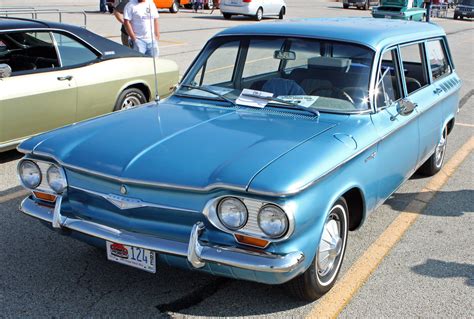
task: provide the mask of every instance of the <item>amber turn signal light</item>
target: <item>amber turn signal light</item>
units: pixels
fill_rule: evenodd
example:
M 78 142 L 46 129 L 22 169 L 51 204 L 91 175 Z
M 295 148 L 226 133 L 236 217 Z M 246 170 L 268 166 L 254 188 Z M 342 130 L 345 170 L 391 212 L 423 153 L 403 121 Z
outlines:
M 250 245 L 255 247 L 264 248 L 269 244 L 269 241 L 257 238 L 247 236 L 238 234 L 235 234 L 234 236 L 239 243 Z
M 37 197 L 39 199 L 50 202 L 55 202 L 56 200 L 56 196 L 54 195 L 49 194 L 41 192 L 35 191 L 33 192 L 36 198 Z

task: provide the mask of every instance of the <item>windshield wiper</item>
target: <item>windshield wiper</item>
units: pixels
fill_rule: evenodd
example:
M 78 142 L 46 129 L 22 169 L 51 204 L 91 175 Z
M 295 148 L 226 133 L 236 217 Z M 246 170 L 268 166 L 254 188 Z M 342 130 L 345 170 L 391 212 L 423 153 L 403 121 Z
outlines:
M 276 102 L 282 104 L 286 106 L 291 106 L 286 108 L 291 109 L 295 109 L 303 111 L 309 112 L 318 117 L 320 116 L 320 112 L 318 110 L 311 108 L 304 107 L 298 104 L 274 97 L 260 97 L 259 95 L 258 99 L 267 100 L 265 101 L 272 102 Z M 256 96 L 250 95 L 247 96 L 255 97 Z
M 205 87 L 192 85 L 185 84 L 181 84 L 179 88 L 184 87 L 184 88 L 200 90 L 214 95 L 225 101 L 230 103 L 234 106 L 236 106 L 236 104 L 233 100 L 228 98 L 221 94 Z

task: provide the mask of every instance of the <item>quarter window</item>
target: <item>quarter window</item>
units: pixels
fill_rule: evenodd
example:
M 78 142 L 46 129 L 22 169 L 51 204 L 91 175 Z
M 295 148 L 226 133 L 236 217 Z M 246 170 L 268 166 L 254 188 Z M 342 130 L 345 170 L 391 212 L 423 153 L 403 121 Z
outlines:
M 433 81 L 447 74 L 451 73 L 451 68 L 444 50 L 441 40 L 437 40 L 435 41 L 428 41 L 426 44 L 427 54 L 430 66 L 431 74 Z
M 401 98 L 401 91 L 400 86 L 399 73 L 397 67 L 397 53 L 396 49 L 393 49 L 384 53 L 382 60 L 378 78 L 378 83 L 375 97 L 378 108 L 390 106 L 393 102 Z
M 423 50 L 421 44 L 412 44 L 400 48 L 403 66 L 403 70 L 405 77 L 405 82 L 408 94 L 414 92 L 428 84 L 426 69 L 423 57 Z
M 63 34 L 54 33 L 54 35 L 58 48 L 59 53 L 61 58 L 61 62 L 63 67 L 67 67 L 79 65 L 87 63 L 93 61 L 97 59 L 97 55 L 88 48 L 76 40 L 70 37 Z

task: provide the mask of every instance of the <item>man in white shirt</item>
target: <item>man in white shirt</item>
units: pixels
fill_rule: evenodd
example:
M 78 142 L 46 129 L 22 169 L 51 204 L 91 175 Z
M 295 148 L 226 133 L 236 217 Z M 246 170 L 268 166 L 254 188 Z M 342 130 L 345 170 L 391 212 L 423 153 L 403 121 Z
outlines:
M 157 9 L 152 0 L 131 0 L 125 7 L 123 16 L 124 18 L 124 25 L 133 44 L 134 49 L 144 54 L 157 57 L 158 55 L 159 26 Z

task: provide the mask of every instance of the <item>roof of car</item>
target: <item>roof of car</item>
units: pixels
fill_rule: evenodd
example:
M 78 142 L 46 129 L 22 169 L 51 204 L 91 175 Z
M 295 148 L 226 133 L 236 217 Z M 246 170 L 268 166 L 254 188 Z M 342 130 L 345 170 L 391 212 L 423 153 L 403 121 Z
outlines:
M 104 58 L 130 57 L 143 56 L 142 54 L 136 51 L 110 40 L 100 36 L 82 27 L 56 22 L 44 21 L 20 18 L 12 18 L 0 17 L 0 32 L 7 30 L 21 30 L 44 29 L 57 29 L 66 31 L 71 33 L 78 37 L 100 52 Z
M 219 33 L 218 36 L 229 35 L 272 35 L 295 36 L 329 39 L 359 43 L 376 49 L 381 46 L 388 45 L 392 43 L 400 43 L 419 39 L 445 35 L 444 30 L 435 24 L 431 23 L 400 20 L 368 18 L 357 18 L 325 18 L 293 19 L 283 22 L 252 24 L 243 25 L 227 29 Z

